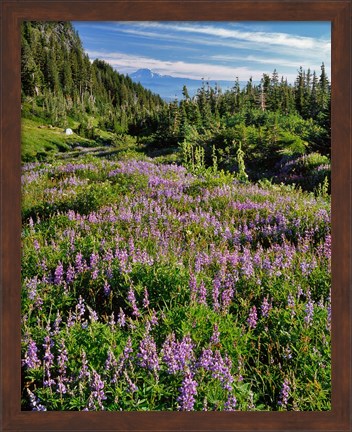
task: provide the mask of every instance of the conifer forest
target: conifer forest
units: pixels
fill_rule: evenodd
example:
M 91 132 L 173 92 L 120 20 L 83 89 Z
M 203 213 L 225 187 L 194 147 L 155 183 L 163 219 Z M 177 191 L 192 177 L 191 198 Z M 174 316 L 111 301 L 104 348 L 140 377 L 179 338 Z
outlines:
M 256 81 L 249 77 L 245 85 L 234 75 L 232 88 L 225 90 L 204 80 L 194 96 L 184 84 L 181 99 L 166 101 L 102 59 L 91 61 L 72 22 L 23 22 L 21 35 L 22 193 L 22 410 L 47 411 L 331 411 L 331 348 L 330 331 L 331 309 L 330 140 L 330 81 L 323 62 L 319 70 L 303 69 L 298 63 L 296 81 L 290 83 L 275 70 Z

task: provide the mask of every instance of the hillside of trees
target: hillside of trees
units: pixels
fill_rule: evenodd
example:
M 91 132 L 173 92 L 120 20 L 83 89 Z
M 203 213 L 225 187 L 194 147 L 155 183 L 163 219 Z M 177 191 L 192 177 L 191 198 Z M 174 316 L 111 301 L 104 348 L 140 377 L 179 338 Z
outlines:
M 65 127 L 69 116 L 80 122 L 78 133 L 83 134 L 93 135 L 93 125 L 88 123 L 91 116 L 98 117 L 101 122 L 100 127 L 112 130 L 117 133 L 122 133 L 127 131 L 129 127 L 140 122 L 152 122 L 156 114 L 164 104 L 161 98 L 135 83 L 129 77 L 118 73 L 109 65 L 103 61 L 97 60 L 91 63 L 84 51 L 80 40 L 71 23 L 67 22 L 24 22 L 22 28 L 22 94 L 23 100 L 30 98 L 34 104 L 33 114 L 38 115 L 37 107 L 43 109 L 43 114 L 51 124 Z
M 238 153 L 242 151 L 246 174 L 250 180 L 269 179 L 275 182 L 294 183 L 312 191 L 330 176 L 330 85 L 323 63 L 320 71 L 305 71 L 299 66 L 294 84 L 289 83 L 274 70 L 272 75 L 264 74 L 259 84 L 249 79 L 246 86 L 241 88 L 238 78 L 234 77 L 234 88 L 223 92 L 219 86 L 211 87 L 205 80 L 195 97 L 191 98 L 185 85 L 183 89 L 183 99 L 167 103 L 126 76 L 118 73 L 106 62 L 98 59 L 91 63 L 73 26 L 67 22 L 50 23 L 25 22 L 22 27 L 22 117 L 39 120 L 43 123 L 62 128 L 70 126 L 78 136 L 93 140 L 100 136 L 96 131 L 106 131 L 116 137 L 115 142 L 124 137 L 131 137 L 143 146 L 148 154 L 162 154 L 176 152 L 179 160 L 194 166 L 216 164 L 219 168 L 234 172 L 238 171 Z

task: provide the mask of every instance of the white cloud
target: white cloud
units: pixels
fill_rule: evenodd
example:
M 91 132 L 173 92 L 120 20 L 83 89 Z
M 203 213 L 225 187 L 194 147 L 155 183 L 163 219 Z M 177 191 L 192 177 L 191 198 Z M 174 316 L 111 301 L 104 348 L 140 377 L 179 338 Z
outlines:
M 326 52 L 330 51 L 331 47 L 331 42 L 328 40 L 296 35 L 293 35 L 280 32 L 247 31 L 217 27 L 209 25 L 186 24 L 180 23 L 175 24 L 155 22 L 141 22 L 138 27 L 145 28 L 154 28 L 154 29 L 174 31 L 182 33 L 187 32 L 187 33 L 200 34 L 207 36 L 215 37 L 228 40 L 240 40 L 249 42 L 253 42 L 261 44 L 276 45 L 284 47 L 313 50 L 322 50 Z M 136 30 L 126 29 L 122 30 L 130 33 Z M 137 24 L 130 21 L 130 25 Z M 149 33 L 145 32 L 143 33 L 146 35 Z
M 158 59 L 133 55 L 117 52 L 112 52 L 88 51 L 88 55 L 92 59 L 98 58 L 104 60 L 122 73 L 130 73 L 141 68 L 147 68 L 163 75 L 171 75 L 177 77 L 181 77 L 195 79 L 200 79 L 203 77 L 210 80 L 233 80 L 238 76 L 240 80 L 247 80 L 251 75 L 254 80 L 260 80 L 264 71 L 262 70 L 251 69 L 246 67 L 234 67 L 204 63 L 190 63 L 182 61 L 163 61 Z M 290 81 L 295 80 L 295 74 L 286 74 L 284 75 Z M 273 72 L 268 69 L 267 73 Z
M 147 38 L 173 42 L 178 42 L 184 46 L 188 44 L 217 47 L 228 48 L 236 50 L 242 50 L 255 53 L 259 52 L 268 56 L 280 56 L 285 57 L 289 56 L 290 60 L 285 60 L 285 65 L 278 63 L 277 68 L 282 67 L 293 67 L 296 69 L 301 65 L 303 66 L 312 64 L 319 65 L 319 70 L 322 61 L 324 61 L 328 72 L 330 65 L 330 42 L 317 40 L 312 38 L 301 38 L 301 45 L 305 44 L 313 48 L 301 48 L 299 43 L 293 45 L 294 38 L 289 39 L 281 38 L 281 41 L 285 40 L 286 43 L 292 43 L 292 47 L 284 44 L 271 44 L 263 39 L 259 43 L 259 38 L 245 39 L 218 38 L 186 34 L 185 33 L 171 34 L 168 32 L 170 26 L 156 23 L 152 27 L 158 27 L 159 32 L 148 31 L 132 28 L 120 29 L 118 30 L 130 35 L 141 36 Z M 264 33 L 270 39 L 269 35 L 276 35 L 276 33 Z M 291 61 L 291 65 L 289 66 L 289 61 Z M 244 33 L 249 34 L 249 32 Z

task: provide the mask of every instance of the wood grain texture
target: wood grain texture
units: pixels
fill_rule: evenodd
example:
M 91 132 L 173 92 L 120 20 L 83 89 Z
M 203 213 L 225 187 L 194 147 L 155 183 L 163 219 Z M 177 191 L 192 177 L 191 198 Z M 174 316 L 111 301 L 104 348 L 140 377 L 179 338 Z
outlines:
M 209 1 L 197 0 L 189 1 L 141 0 L 129 1 L 65 0 L 61 1 L 3 0 L 1 4 L 1 240 L 1 375 L 0 379 L 1 391 L 2 431 L 134 431 L 243 431 L 286 430 L 351 431 L 351 276 L 351 116 L 351 0 L 275 1 Z M 22 20 L 217 20 L 233 21 L 240 20 L 326 20 L 332 22 L 332 359 L 333 366 L 332 387 L 332 412 L 291 412 L 287 413 L 271 412 L 196 412 L 192 413 L 142 412 L 109 413 L 105 412 L 21 412 L 20 401 L 21 386 L 20 373 L 20 238 L 21 225 L 20 208 L 21 204 L 20 189 L 20 118 L 21 110 L 20 87 L 20 24 Z

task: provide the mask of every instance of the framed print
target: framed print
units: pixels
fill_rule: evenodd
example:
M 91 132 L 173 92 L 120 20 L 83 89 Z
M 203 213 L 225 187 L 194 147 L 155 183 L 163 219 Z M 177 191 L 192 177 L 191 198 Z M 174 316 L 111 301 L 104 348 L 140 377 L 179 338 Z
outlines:
M 110 0 L 58 1 L 4 0 L 1 6 L 1 250 L 1 389 L 2 427 L 4 431 L 107 430 L 301 430 L 348 431 L 351 427 L 351 17 L 351 1 L 226 1 Z

